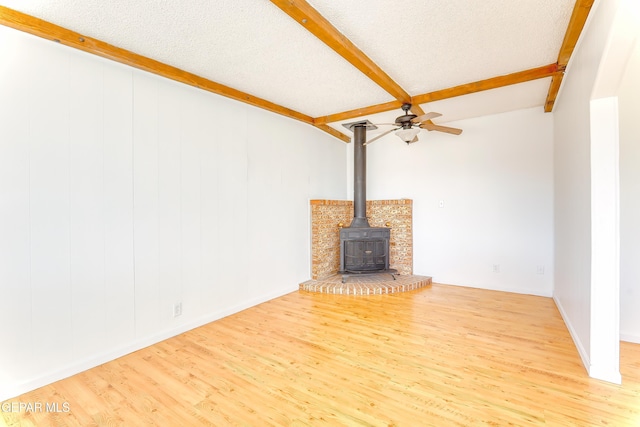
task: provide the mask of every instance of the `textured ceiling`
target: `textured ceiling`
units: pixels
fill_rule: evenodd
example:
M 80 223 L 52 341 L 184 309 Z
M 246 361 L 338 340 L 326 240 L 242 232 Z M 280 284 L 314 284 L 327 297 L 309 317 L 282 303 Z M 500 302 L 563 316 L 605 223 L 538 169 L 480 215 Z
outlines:
M 323 116 L 396 100 L 392 96 L 270 1 L 262 0 L 0 0 L 0 5 L 43 19 L 71 30 L 165 63 L 313 117 Z M 394 0 L 308 0 L 312 6 L 412 96 L 555 63 L 576 1 L 570 0 Z M 444 113 L 438 123 L 529 107 L 543 106 L 549 89 L 549 77 L 423 105 L 424 110 Z M 374 116 L 371 121 L 392 120 L 402 112 L 398 110 Z M 339 123 L 330 123 L 332 127 L 344 132 Z
M 415 95 L 552 63 L 556 61 L 575 0 L 445 0 L 404 0 L 400 2 L 385 0 L 308 0 L 314 7 L 373 60 L 410 94 Z

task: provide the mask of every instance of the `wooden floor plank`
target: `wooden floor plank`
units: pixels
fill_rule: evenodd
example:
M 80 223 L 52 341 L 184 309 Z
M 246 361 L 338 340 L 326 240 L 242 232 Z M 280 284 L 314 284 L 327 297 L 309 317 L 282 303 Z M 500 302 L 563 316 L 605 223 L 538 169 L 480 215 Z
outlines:
M 387 295 L 353 296 L 295 292 L 212 323 L 6 402 L 67 402 L 72 410 L 67 413 L 0 412 L 0 424 L 13 426 L 220 425 L 255 426 L 337 425 L 536 426 L 636 426 L 640 425 L 640 344 L 621 343 L 622 386 L 589 378 L 552 298 L 547 298 L 435 284 L 416 291 Z

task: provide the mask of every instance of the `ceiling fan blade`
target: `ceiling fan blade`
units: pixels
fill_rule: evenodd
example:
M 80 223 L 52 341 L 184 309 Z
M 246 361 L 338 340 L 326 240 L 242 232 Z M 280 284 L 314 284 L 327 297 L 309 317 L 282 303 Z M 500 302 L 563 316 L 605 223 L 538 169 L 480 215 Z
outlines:
M 442 114 L 435 112 L 430 112 L 423 115 L 416 117 L 411 120 L 412 123 L 418 123 L 435 118 L 442 116 Z
M 442 132 L 456 135 L 460 135 L 462 132 L 462 130 L 457 128 L 449 127 L 445 126 L 437 125 L 431 122 L 425 122 L 420 125 L 421 128 L 426 129 L 429 131 L 438 131 Z
M 399 128 L 395 128 L 384 132 L 373 138 L 368 141 L 367 141 L 362 145 L 367 145 L 373 142 L 378 139 L 379 139 L 388 134 L 398 129 Z

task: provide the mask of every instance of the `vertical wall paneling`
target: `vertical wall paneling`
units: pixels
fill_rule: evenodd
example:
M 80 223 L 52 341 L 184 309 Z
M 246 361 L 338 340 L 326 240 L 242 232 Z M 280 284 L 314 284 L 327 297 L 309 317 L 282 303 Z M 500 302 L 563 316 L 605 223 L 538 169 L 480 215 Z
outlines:
M 110 67 L 106 61 L 103 70 L 103 128 L 104 184 L 105 258 L 105 295 L 106 331 L 104 339 L 107 348 L 117 348 L 129 342 L 135 337 L 134 252 L 133 222 L 133 137 L 132 70 L 125 67 Z
M 136 71 L 133 76 L 133 184 L 135 285 L 135 310 L 136 336 L 140 337 L 152 333 L 160 322 L 161 318 L 159 279 L 159 231 L 160 227 L 159 198 L 159 156 L 158 135 L 159 131 L 158 114 L 158 78 Z
M 309 240 L 310 236 L 307 232 L 311 214 L 301 215 L 300 213 L 308 209 L 309 181 L 308 171 L 311 160 L 309 154 L 311 145 L 305 136 L 305 129 L 300 125 L 295 128 L 294 138 L 283 141 L 283 160 L 281 168 L 281 180 L 285 187 L 282 199 L 284 211 L 282 228 L 281 232 L 285 241 L 290 245 L 295 245 L 296 249 L 284 261 L 284 269 L 287 273 L 284 277 L 286 283 L 292 282 L 298 283 L 310 278 L 309 268 L 307 263 L 310 257 L 308 251 L 311 245 Z
M 344 198 L 345 145 L 321 132 L 288 119 L 22 33 L 0 27 L 0 189 L 0 290 L 5 307 L 0 312 L 1 325 L 9 324 L 0 347 L 0 402 L 12 397 L 297 288 L 299 282 L 309 277 L 309 198 Z M 182 302 L 182 316 L 173 318 L 173 304 Z
M 182 233 L 181 224 L 181 120 L 184 101 L 180 88 L 173 84 L 167 85 L 157 83 L 158 92 L 158 119 L 157 123 L 158 135 L 158 240 L 159 262 L 158 266 L 159 296 L 159 307 L 162 324 L 167 325 L 171 321 L 173 305 L 181 299 L 181 255 L 183 250 L 181 238 Z
M 36 369 L 42 369 L 69 361 L 72 350 L 72 302 L 70 280 L 70 228 L 69 121 L 68 76 L 70 59 L 67 51 L 59 49 L 48 49 L 45 45 L 33 44 L 30 54 L 31 81 L 28 95 L 30 102 L 29 118 L 30 136 L 30 200 L 32 307 L 32 323 L 39 326 L 32 329 Z M 36 73 L 35 70 L 46 70 L 46 73 Z
M 215 109 L 208 103 L 202 102 L 200 115 L 192 119 L 198 121 L 197 126 L 202 134 L 199 168 L 201 172 L 201 201 L 200 205 L 201 209 L 201 280 L 200 301 L 203 311 L 213 310 L 219 307 L 221 285 L 219 280 L 220 268 L 220 252 L 225 249 L 220 243 L 219 231 L 220 219 L 220 199 L 219 194 L 220 178 L 218 173 L 220 158 L 218 152 L 220 143 L 220 127 L 225 128 L 224 124 L 218 121 Z
M 201 229 L 201 221 L 202 179 L 200 159 L 200 153 L 203 146 L 208 143 L 207 139 L 209 135 L 200 125 L 209 119 L 203 110 L 206 99 L 202 94 L 194 90 L 183 91 L 187 101 L 182 113 L 181 148 L 180 162 L 181 160 L 180 195 L 182 252 L 180 260 L 181 266 L 182 290 L 181 301 L 183 305 L 183 316 L 188 317 L 201 313 L 200 299 L 201 281 Z
M 318 135 L 310 135 L 306 129 L 298 139 L 308 144 L 309 177 L 311 178 L 309 182 L 309 190 L 311 198 L 324 199 L 329 199 L 333 198 L 328 194 L 339 194 L 338 198 L 352 198 L 353 194 L 352 183 L 345 186 L 345 181 L 349 182 L 347 171 L 347 167 L 351 167 L 353 160 L 346 157 L 352 154 L 353 145 L 343 143 L 335 139 L 331 139 L 329 144 L 325 144 L 320 138 L 311 138 Z M 335 164 L 336 157 L 343 159 L 343 164 Z M 335 171 L 335 173 L 327 174 L 327 170 Z M 316 177 L 322 177 L 322 180 L 312 179 Z M 319 134 L 319 130 L 313 130 Z
M 236 105 L 232 105 L 221 114 L 216 120 L 218 127 L 218 173 L 219 216 L 218 233 L 220 249 L 219 254 L 219 283 L 218 304 L 222 307 L 230 307 L 236 305 L 249 296 L 247 287 L 248 275 L 247 255 L 248 251 L 248 192 L 247 129 L 246 110 L 240 108 Z M 220 120 L 227 117 L 226 121 Z M 253 211 L 252 215 L 258 214 Z
M 248 195 L 249 202 L 248 209 L 252 212 L 260 212 L 260 215 L 251 215 L 248 224 L 249 241 L 247 258 L 251 263 L 248 273 L 249 292 L 253 294 L 260 291 L 260 287 L 266 285 L 265 281 L 274 281 L 282 278 L 284 260 L 292 255 L 285 247 L 285 238 L 283 234 L 283 229 L 286 225 L 283 217 L 288 213 L 283 205 L 284 191 L 284 184 L 281 176 L 283 165 L 289 154 L 283 150 L 283 143 L 278 137 L 277 120 L 269 121 L 251 111 L 247 118 L 251 125 L 247 130 L 248 150 Z M 265 276 L 266 271 L 277 273 Z
M 83 358 L 94 353 L 99 349 L 106 330 L 105 305 L 105 282 L 104 267 L 105 253 L 103 143 L 103 88 L 102 63 L 70 51 L 69 55 L 79 56 L 73 59 L 76 65 L 69 69 L 69 86 L 68 90 L 69 112 L 70 222 L 70 265 L 73 342 L 74 355 Z
M 309 172 L 308 189 L 309 199 L 353 199 L 353 143 L 345 144 L 338 141 L 328 144 L 312 139 L 306 132 L 299 137 L 307 143 L 307 163 Z M 307 199 L 307 221 L 305 227 L 309 231 L 306 235 L 306 257 L 308 261 L 305 266 L 307 277 L 311 277 L 311 219 L 310 205 Z M 336 164 L 334 158 L 341 158 L 342 164 Z M 327 174 L 325 170 L 333 170 L 332 174 Z M 321 176 L 323 180 L 312 179 Z M 329 196 L 334 193 L 337 197 Z
M 15 40 L 17 34 L 6 28 L 0 26 L 0 119 L 0 289 L 1 299 L 5 302 L 0 310 L 0 323 L 3 327 L 2 342 L 0 349 L 0 366 L 12 366 L 14 370 L 0 370 L 0 393 L 4 384 L 9 384 L 16 379 L 28 374 L 28 363 L 32 356 L 32 348 L 31 331 L 7 325 L 27 325 L 31 323 L 30 244 L 29 169 L 29 103 L 30 79 L 24 79 L 24 75 L 31 75 L 31 69 L 26 52 L 20 49 Z M 16 63 L 16 67 L 6 67 L 6 63 Z

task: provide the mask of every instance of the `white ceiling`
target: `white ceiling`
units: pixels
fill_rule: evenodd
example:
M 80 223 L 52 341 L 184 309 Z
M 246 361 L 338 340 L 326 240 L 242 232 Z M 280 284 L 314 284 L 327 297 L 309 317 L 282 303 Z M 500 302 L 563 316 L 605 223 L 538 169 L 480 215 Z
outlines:
M 313 117 L 318 117 L 396 100 L 271 2 L 261 0 L 1 0 L 0 4 L 56 24 L 85 35 L 163 62 Z M 307 0 L 316 9 L 412 96 L 480 80 L 555 63 L 567 28 L 575 0 L 364 0 Z M 434 122 L 440 123 L 517 109 L 544 105 L 549 86 L 548 78 L 422 105 L 425 111 L 438 111 L 444 114 Z M 374 116 L 371 121 L 391 121 L 403 112 L 399 110 Z M 345 132 L 338 122 L 333 127 Z

